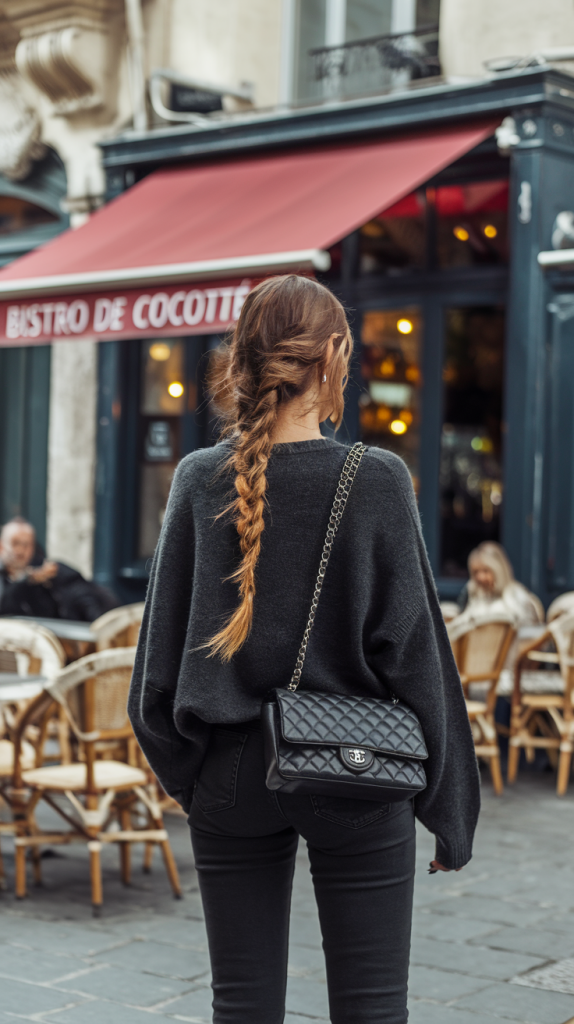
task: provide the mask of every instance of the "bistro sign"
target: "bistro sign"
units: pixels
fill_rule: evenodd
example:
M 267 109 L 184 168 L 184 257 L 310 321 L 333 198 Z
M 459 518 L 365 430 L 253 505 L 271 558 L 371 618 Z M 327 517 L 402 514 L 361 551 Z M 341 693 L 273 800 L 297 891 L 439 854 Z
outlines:
M 238 282 L 212 282 L 200 287 L 165 286 L 160 289 L 129 289 L 89 294 L 38 298 L 34 302 L 17 303 L 13 300 L 0 300 L 0 345 L 9 346 L 15 343 L 40 344 L 66 338 L 89 338 L 101 340 L 154 336 L 190 335 L 222 332 L 238 319 L 245 298 L 256 282 L 245 279 Z

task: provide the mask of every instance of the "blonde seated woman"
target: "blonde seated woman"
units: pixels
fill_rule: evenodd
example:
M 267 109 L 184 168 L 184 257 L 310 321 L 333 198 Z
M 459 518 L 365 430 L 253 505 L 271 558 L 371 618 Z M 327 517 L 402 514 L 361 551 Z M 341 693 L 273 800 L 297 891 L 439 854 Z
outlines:
M 496 542 L 488 541 L 481 544 L 470 553 L 468 560 L 468 566 L 470 578 L 459 599 L 461 613 L 454 621 L 458 624 L 464 617 L 482 617 L 490 612 L 509 612 L 515 619 L 517 629 L 544 622 L 544 610 L 539 598 L 515 579 L 512 567 L 504 548 Z
M 468 559 L 469 581 L 459 597 L 460 614 L 448 622 L 447 629 L 451 643 L 468 629 L 469 622 L 479 622 L 501 613 L 509 613 L 513 618 L 517 631 L 524 627 L 537 625 L 545 621 L 544 609 L 538 597 L 515 579 L 513 569 L 504 549 L 499 543 L 488 541 L 481 544 L 471 552 Z M 518 636 L 509 652 L 497 691 L 506 695 L 511 693 L 513 684 L 513 672 L 520 645 Z

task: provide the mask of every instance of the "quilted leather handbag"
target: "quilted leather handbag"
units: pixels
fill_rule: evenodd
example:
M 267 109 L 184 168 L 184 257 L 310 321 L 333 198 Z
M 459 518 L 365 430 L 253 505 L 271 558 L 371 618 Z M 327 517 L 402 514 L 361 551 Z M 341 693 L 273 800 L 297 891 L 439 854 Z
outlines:
M 331 513 L 309 616 L 293 675 L 287 688 L 270 690 L 262 706 L 262 728 L 264 739 L 266 767 L 266 784 L 269 789 L 290 793 L 318 794 L 392 802 L 411 798 L 427 787 L 423 762 L 428 756 L 420 723 L 415 713 L 395 697 L 390 700 L 356 697 L 308 690 L 298 691 L 307 648 L 332 547 L 365 446 L 358 442 L 351 449 L 343 467 Z

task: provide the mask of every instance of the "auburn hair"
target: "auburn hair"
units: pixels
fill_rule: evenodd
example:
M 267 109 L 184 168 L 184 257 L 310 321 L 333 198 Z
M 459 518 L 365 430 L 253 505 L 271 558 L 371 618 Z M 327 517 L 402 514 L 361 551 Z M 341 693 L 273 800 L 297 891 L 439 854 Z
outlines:
M 205 645 L 211 656 L 218 655 L 226 663 L 243 646 L 251 629 L 256 588 L 256 568 L 261 549 L 267 484 L 266 471 L 273 443 L 272 438 L 280 407 L 294 398 L 304 395 L 319 384 L 336 430 L 341 424 L 344 408 L 344 393 L 352 347 L 352 338 L 343 306 L 329 290 L 314 280 L 293 274 L 264 280 L 248 294 L 230 340 L 214 353 L 208 379 L 209 392 L 223 423 L 223 435 L 231 440 L 232 452 L 225 467 L 234 472 L 236 497 L 220 515 L 232 514 L 240 540 L 241 562 L 230 578 L 238 583 L 239 604 L 226 623 Z

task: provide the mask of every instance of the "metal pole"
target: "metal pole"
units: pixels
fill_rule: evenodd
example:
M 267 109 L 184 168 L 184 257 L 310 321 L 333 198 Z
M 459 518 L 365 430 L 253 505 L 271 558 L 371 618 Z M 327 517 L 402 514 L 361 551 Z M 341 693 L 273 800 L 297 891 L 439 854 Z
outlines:
M 144 69 L 144 34 L 141 4 L 141 0 L 125 0 L 126 18 L 130 68 L 130 74 L 132 89 L 133 117 L 134 129 L 138 131 L 147 131 L 148 125 L 146 98 L 146 85 Z

